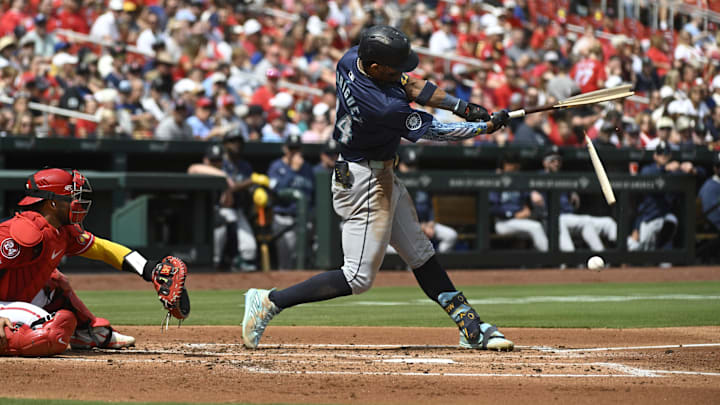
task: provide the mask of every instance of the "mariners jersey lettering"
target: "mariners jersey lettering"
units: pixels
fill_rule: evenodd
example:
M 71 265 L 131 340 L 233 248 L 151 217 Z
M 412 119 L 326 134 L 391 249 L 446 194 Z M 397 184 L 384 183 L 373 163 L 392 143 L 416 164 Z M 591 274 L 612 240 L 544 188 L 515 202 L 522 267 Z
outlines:
M 338 61 L 336 74 L 337 108 L 337 121 L 333 136 L 339 143 L 343 158 L 350 161 L 371 160 L 388 160 L 393 158 L 402 137 L 414 142 L 421 138 L 431 124 L 433 117 L 426 112 L 412 109 L 409 105 L 406 94 L 400 83 L 381 83 L 374 81 L 362 73 L 357 67 L 358 59 L 357 47 L 353 47 Z

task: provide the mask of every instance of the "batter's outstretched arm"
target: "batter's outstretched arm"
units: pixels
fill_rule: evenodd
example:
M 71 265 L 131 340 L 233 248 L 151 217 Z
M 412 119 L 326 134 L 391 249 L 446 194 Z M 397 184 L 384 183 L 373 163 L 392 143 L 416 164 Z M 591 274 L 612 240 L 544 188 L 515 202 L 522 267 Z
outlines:
M 459 141 L 465 139 L 474 137 L 481 134 L 492 132 L 494 125 L 492 121 L 484 122 L 464 122 L 442 123 L 434 119 L 426 132 L 422 136 L 422 138 L 434 141 Z
M 431 82 L 421 79 L 417 79 L 406 74 L 402 74 L 401 81 L 409 101 L 413 101 L 423 105 L 450 111 L 464 119 L 471 122 L 488 121 L 491 117 L 488 111 L 482 106 L 459 99 L 449 94 Z

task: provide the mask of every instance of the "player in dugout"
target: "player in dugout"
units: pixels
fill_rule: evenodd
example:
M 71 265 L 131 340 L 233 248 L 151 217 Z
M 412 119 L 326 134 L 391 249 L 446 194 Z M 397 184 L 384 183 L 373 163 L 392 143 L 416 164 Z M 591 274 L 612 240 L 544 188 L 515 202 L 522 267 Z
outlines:
M 25 356 L 48 356 L 64 352 L 69 345 L 74 349 L 108 348 L 118 349 L 134 345 L 136 339 L 113 330 L 108 319 L 97 317 L 88 309 L 75 292 L 67 279 L 57 268 L 64 256 L 79 256 L 102 261 L 117 269 L 136 273 L 154 285 L 164 305 L 174 316 L 181 318 L 176 308 L 171 309 L 163 299 L 163 295 L 172 297 L 173 305 L 182 302 L 182 318 L 189 314 L 189 299 L 184 288 L 186 269 L 181 260 L 173 257 L 165 257 L 158 265 L 152 264 L 139 253 L 119 244 L 98 237 L 83 229 L 82 222 L 88 213 L 91 203 L 88 194 L 92 191 L 89 180 L 76 170 L 50 168 L 37 171 L 29 177 L 25 185 L 25 196 L 18 204 L 22 211 L 0 223 L 0 355 Z

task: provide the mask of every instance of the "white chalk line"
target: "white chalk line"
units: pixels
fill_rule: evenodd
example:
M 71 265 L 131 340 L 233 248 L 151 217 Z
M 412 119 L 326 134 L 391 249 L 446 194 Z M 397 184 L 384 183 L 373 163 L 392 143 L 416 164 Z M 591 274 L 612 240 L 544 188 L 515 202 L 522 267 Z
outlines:
M 688 301 L 707 300 L 709 301 L 720 300 L 720 295 L 688 294 L 675 294 L 643 295 L 613 295 L 609 296 L 599 295 L 552 296 L 503 297 L 481 298 L 471 300 L 473 305 L 502 305 L 517 304 L 540 303 L 583 303 L 606 302 L 652 301 L 659 300 L 679 300 Z M 357 300 L 348 299 L 344 301 L 305 304 L 310 305 L 337 306 L 339 307 L 352 306 L 392 306 L 415 305 L 437 305 L 433 302 L 426 299 L 416 299 L 404 301 L 379 301 Z
M 258 346 L 263 349 L 335 349 L 358 350 L 415 350 L 438 349 L 461 349 L 456 345 L 414 345 L 392 344 L 278 344 L 262 344 Z M 720 343 L 702 343 L 698 344 L 685 344 L 663 345 L 639 346 L 606 347 L 592 348 L 558 348 L 547 346 L 525 346 L 519 345 L 515 347 L 522 350 L 534 350 L 551 353 L 593 352 L 612 351 L 635 350 L 666 349 L 681 348 L 716 347 L 720 347 Z M 242 347 L 242 344 L 224 343 L 203 343 L 199 344 L 186 344 L 185 346 L 191 348 L 232 347 Z

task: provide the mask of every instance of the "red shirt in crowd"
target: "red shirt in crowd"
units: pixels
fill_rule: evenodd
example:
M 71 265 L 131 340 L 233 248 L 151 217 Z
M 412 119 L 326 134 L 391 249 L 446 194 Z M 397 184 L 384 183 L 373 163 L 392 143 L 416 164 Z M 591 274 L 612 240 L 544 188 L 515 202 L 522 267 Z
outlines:
M 586 57 L 574 65 L 570 73 L 571 78 L 577 83 L 580 88 L 582 93 L 598 90 L 606 78 L 605 70 L 601 62 L 592 58 Z
M 58 28 L 69 30 L 86 34 L 88 34 L 90 29 L 83 15 L 79 13 L 73 13 L 66 9 L 62 9 L 55 18 L 51 18 L 48 23 L 48 31 L 52 31 Z
M 660 66 L 657 64 L 665 64 L 670 65 L 671 61 L 670 56 L 662 51 L 654 47 L 650 47 L 647 52 L 647 56 L 652 60 L 655 66 Z M 667 73 L 667 69 L 658 67 L 657 70 L 658 76 L 663 77 Z
M 0 36 L 4 36 L 13 33 L 16 26 L 20 25 L 24 20 L 28 18 L 27 14 L 11 9 L 6 12 L 0 17 Z

